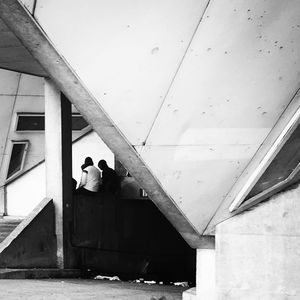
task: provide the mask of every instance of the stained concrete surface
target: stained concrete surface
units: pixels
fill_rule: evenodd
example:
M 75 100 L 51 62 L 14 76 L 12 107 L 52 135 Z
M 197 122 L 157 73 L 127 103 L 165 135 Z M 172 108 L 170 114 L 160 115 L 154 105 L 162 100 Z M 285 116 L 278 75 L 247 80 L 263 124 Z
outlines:
M 20 299 L 24 300 L 29 299 L 45 299 L 49 300 L 53 299 L 57 300 L 82 299 L 86 300 L 91 299 L 108 300 L 112 299 L 139 300 L 177 300 L 182 299 L 182 292 L 188 288 L 174 286 L 156 285 L 152 285 L 123 282 L 116 282 L 97 280 L 67 279 L 62 280 L 54 279 L 45 279 L 43 280 L 0 280 L 0 299 L 10 300 L 13 299 Z

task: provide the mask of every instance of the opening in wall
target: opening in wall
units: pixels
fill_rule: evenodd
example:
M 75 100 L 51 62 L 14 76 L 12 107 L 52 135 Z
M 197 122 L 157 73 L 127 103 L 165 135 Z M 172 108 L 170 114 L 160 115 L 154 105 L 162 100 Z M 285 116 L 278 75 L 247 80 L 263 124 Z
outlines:
M 12 146 L 10 156 L 10 160 L 8 168 L 7 175 L 6 179 L 10 179 L 20 172 L 22 171 L 24 164 L 28 147 L 29 145 L 29 141 L 12 141 Z
M 18 132 L 37 132 L 44 131 L 45 129 L 45 118 L 44 113 L 18 113 L 17 116 L 16 125 L 16 129 L 14 129 Z M 78 131 L 82 130 L 88 126 L 89 125 L 80 114 L 76 113 L 72 113 L 72 130 L 74 131 Z

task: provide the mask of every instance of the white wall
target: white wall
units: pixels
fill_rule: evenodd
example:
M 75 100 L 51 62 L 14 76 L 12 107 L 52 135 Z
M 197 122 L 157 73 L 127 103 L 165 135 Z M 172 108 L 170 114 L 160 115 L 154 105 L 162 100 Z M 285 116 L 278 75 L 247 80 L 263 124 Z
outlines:
M 17 179 L 7 186 L 7 203 L 8 215 L 13 215 L 26 216 L 45 196 L 45 163 L 42 163 L 33 169 Z M 92 157 L 96 166 L 100 159 L 105 159 L 110 167 L 114 167 L 114 157 L 112 153 L 95 133 L 92 132 L 73 143 L 73 176 L 79 183 L 81 175 L 81 169 L 80 167 L 83 163 L 86 156 Z
M 37 0 L 35 17 L 59 51 L 63 55 L 112 119 L 133 145 L 141 145 L 145 142 L 141 155 L 160 182 L 186 216 L 200 232 L 204 230 L 214 214 L 284 111 L 299 87 L 300 35 L 297 25 L 300 17 L 300 7 L 298 1 L 248 0 L 244 1 L 234 0 L 211 1 L 204 14 L 207 1 L 172 1 L 92 0 L 86 6 L 86 1 L 56 0 Z

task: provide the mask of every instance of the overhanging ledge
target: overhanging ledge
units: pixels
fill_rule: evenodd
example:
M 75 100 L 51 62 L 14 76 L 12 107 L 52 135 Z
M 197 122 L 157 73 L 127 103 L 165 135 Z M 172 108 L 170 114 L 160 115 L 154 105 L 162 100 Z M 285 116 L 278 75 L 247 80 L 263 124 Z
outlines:
M 81 114 L 87 119 L 97 133 L 122 163 L 139 184 L 147 193 L 151 199 L 165 216 L 177 230 L 191 247 L 196 248 L 201 248 L 202 242 L 200 235 L 171 198 L 164 190 L 159 182 L 152 173 L 139 155 L 109 117 L 96 99 L 92 96 L 76 74 L 55 48 L 41 28 L 25 8 L 23 4 L 17 0 L 0 0 L 0 17 L 19 39 L 31 54 L 40 64 L 59 88 L 76 107 Z

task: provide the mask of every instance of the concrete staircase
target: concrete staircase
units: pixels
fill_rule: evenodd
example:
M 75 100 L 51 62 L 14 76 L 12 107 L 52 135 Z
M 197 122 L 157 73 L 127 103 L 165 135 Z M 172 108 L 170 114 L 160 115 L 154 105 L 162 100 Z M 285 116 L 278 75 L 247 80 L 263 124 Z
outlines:
M 0 244 L 23 220 L 23 218 L 19 217 L 9 217 L 7 216 L 0 219 Z

